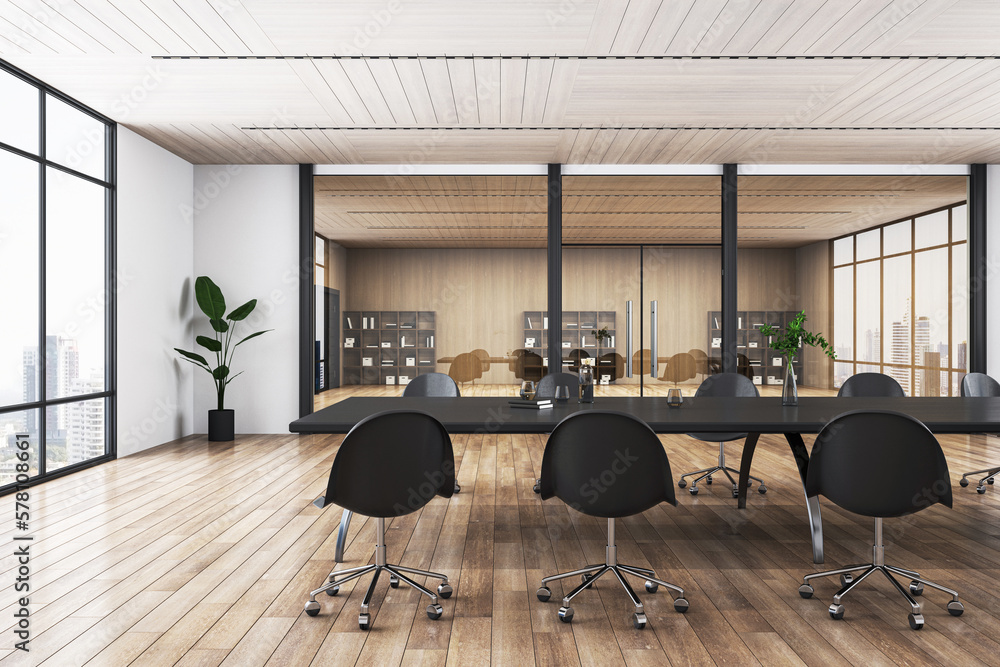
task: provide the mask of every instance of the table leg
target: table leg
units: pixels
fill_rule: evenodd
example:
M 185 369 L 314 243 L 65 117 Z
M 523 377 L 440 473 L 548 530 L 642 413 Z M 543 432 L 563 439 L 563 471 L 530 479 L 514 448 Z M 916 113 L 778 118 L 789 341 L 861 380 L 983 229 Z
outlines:
M 824 563 L 824 552 L 821 510 L 818 497 L 810 497 L 806 494 L 806 501 L 814 561 L 816 563 Z M 786 433 L 785 436 L 797 465 L 802 483 L 804 494 L 809 462 L 809 455 L 806 449 L 801 435 L 797 433 Z
M 353 512 L 345 509 L 343 511 L 335 548 L 335 562 L 343 562 L 343 554 L 347 535 Z
M 737 505 L 738 509 L 745 509 L 747 500 L 747 490 L 749 482 L 749 476 L 753 457 L 759 436 L 759 433 L 749 433 L 745 439 L 741 461 L 741 465 L 738 483 L 738 501 Z

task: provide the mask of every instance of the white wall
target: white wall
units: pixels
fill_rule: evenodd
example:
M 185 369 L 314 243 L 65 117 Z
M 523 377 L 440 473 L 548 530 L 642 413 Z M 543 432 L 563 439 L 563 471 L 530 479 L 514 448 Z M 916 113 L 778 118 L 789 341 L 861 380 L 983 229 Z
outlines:
M 997 278 L 997 273 L 1000 268 L 1000 165 L 988 165 L 987 170 L 987 337 L 987 372 L 991 377 L 1000 378 L 1000 282 Z
M 294 165 L 261 166 L 231 165 L 199 165 L 194 167 L 194 276 L 208 275 L 223 290 L 229 310 L 255 297 L 258 301 L 256 311 L 236 330 L 245 334 L 264 329 L 274 330 L 239 347 L 233 362 L 233 372 L 245 371 L 227 387 L 225 407 L 236 409 L 236 433 L 288 433 L 288 423 L 298 418 L 298 167 Z M 216 407 L 215 389 L 208 375 L 200 372 L 194 381 L 195 432 L 207 433 L 207 411 Z M 212 334 L 200 310 L 195 324 L 196 334 Z
M 194 237 L 193 213 L 193 165 L 119 125 L 117 137 L 118 182 L 117 217 L 117 449 L 120 457 L 193 433 L 192 365 L 179 361 L 173 347 L 189 347 L 193 338 L 190 327 Z

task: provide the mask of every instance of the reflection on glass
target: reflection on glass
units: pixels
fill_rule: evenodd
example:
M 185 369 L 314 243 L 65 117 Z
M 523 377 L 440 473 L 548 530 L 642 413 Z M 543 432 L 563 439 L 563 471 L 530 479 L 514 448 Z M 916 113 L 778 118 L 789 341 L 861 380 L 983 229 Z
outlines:
M 317 235 L 315 238 L 315 263 L 321 266 L 325 266 L 325 239 Z M 317 283 L 322 284 L 319 280 Z
M 919 249 L 948 243 L 948 210 L 939 211 L 937 212 L 915 218 L 915 248 Z
M 879 257 L 881 252 L 880 239 L 880 229 L 874 229 L 857 235 L 857 254 L 856 261 L 860 261 Z
M 964 371 L 968 371 L 968 309 L 969 297 L 967 245 L 963 243 L 952 248 L 952 300 L 953 304 L 951 320 L 952 327 L 951 338 L 952 342 L 951 367 Z M 959 395 L 958 386 L 959 378 L 952 382 L 952 395 Z
M 854 261 L 854 240 L 853 236 L 836 239 L 833 243 L 834 265 L 840 265 Z
M 104 227 L 105 189 L 82 179 L 48 168 L 46 194 L 47 216 L 46 249 L 47 318 L 46 347 L 46 385 L 48 398 L 87 394 L 104 390 L 105 307 L 108 296 L 105 289 Z M 60 409 L 60 418 L 55 428 L 66 429 L 65 409 Z
M 18 481 L 18 474 L 26 474 L 31 477 L 38 475 L 38 454 L 40 447 L 38 430 L 39 424 L 39 410 L 35 409 L 0 414 L 0 487 Z M 20 452 L 28 452 L 28 461 L 23 461 L 17 457 Z
M 38 168 L 34 163 L 6 151 L 0 150 L 0 201 L 4 211 L 0 215 L 0 285 L 6 286 L 0 292 L 0 310 L 4 315 L 4 323 L 0 330 L 0 405 L 13 405 L 38 400 L 39 363 L 38 354 L 38 282 L 31 277 L 38 275 Z
M 98 179 L 105 180 L 105 159 L 106 127 L 103 122 L 50 95 L 46 95 L 46 155 L 47 159 Z
M 38 110 L 39 90 L 32 85 L 3 70 L 0 70 L 0 100 L 4 100 L 0 107 L 0 141 L 35 155 L 39 154 L 39 114 Z
M 968 226 L 967 209 L 967 205 L 963 205 L 954 207 L 951 214 L 951 226 L 952 242 L 964 241 L 967 240 L 967 230 Z
M 911 244 L 911 220 L 901 222 L 886 226 L 883 230 L 883 254 L 890 255 L 904 252 L 908 252 L 912 249 Z
M 899 365 L 887 368 L 884 372 L 897 380 L 907 394 L 911 396 L 910 366 L 912 362 L 912 347 L 911 342 L 913 318 L 911 292 L 911 255 L 905 255 L 883 260 L 884 269 L 883 302 L 883 322 L 885 362 Z
M 854 307 L 854 268 L 851 264 L 844 267 L 834 269 L 834 306 L 833 343 L 837 357 L 843 359 L 854 359 L 854 321 L 853 317 Z
M 857 321 L 856 326 L 857 344 L 856 361 L 877 362 L 881 361 L 882 338 L 881 333 L 881 304 L 880 299 L 881 291 L 880 262 L 876 260 L 857 264 L 856 275 L 858 285 L 856 310 Z
M 913 348 L 915 365 L 936 370 L 922 370 L 917 373 L 913 395 L 926 396 L 948 395 L 947 384 L 941 386 L 938 368 L 949 368 L 948 321 L 948 270 L 949 248 L 939 248 L 915 253 L 914 294 L 914 339 Z
M 106 398 L 90 400 L 58 405 L 66 424 L 66 429 L 55 429 L 47 428 L 46 449 L 46 471 L 52 471 L 68 465 L 83 462 L 102 456 L 105 452 L 105 418 Z

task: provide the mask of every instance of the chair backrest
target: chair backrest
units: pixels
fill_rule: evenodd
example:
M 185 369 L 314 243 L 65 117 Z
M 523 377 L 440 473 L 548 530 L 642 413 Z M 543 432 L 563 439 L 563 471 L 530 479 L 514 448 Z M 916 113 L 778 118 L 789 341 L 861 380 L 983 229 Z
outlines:
M 333 503 L 365 516 L 388 517 L 404 515 L 420 509 L 436 495 L 451 497 L 454 489 L 454 461 L 451 440 L 443 425 L 430 415 L 421 411 L 385 411 L 368 417 L 355 425 L 345 437 L 338 451 L 331 470 L 326 494 L 314 503 L 321 507 Z
M 694 356 L 686 352 L 675 354 L 669 358 L 664 368 L 663 375 L 658 379 L 662 381 L 677 383 L 681 382 L 694 378 L 697 373 L 697 362 Z
M 687 352 L 694 358 L 697 373 L 706 375 L 710 372 L 709 367 L 709 358 L 707 354 L 704 350 L 693 348 Z
M 543 456 L 540 483 L 541 499 L 557 497 L 584 514 L 607 518 L 635 515 L 662 502 L 676 503 L 670 465 L 662 443 L 648 425 L 631 415 L 618 412 L 594 410 L 574 413 L 560 422 L 549 436 Z
M 403 397 L 461 397 L 460 391 L 456 381 L 446 374 L 434 372 L 420 375 L 409 382 L 402 393 Z
M 963 377 L 961 385 L 961 395 L 969 397 L 993 397 L 1000 396 L 1000 384 L 987 374 L 979 373 L 969 373 Z
M 611 375 L 610 380 L 614 381 L 624 376 L 625 362 L 625 358 L 620 354 L 613 352 L 608 352 L 601 355 L 598 360 L 597 370 L 598 380 L 600 375 Z
M 519 359 L 519 368 L 520 374 L 515 374 L 522 379 L 538 382 L 546 375 L 547 370 L 543 363 L 542 357 L 538 354 L 527 350 Z
M 885 374 L 872 372 L 863 372 L 851 376 L 843 383 L 838 392 L 838 396 L 849 397 L 901 397 L 905 396 L 903 389 L 895 379 Z
M 558 386 L 565 386 L 569 387 L 569 392 L 568 396 L 576 397 L 579 393 L 579 376 L 573 373 L 562 372 L 558 373 L 551 373 L 541 378 L 536 387 L 536 398 L 546 398 L 550 399 L 555 397 L 555 388 Z
M 748 377 L 742 374 L 729 372 L 710 375 L 701 383 L 695 393 L 695 397 L 727 397 L 748 398 L 759 397 L 759 390 Z M 687 435 L 696 439 L 711 442 L 725 442 L 746 437 L 747 433 L 730 432 L 726 433 L 688 433 Z
M 488 371 L 491 366 L 490 355 L 486 350 L 482 349 L 475 349 L 470 353 L 477 357 L 480 361 L 481 369 L 484 371 Z
M 894 517 L 916 512 L 937 503 L 952 507 L 952 492 L 949 471 L 941 447 L 932 433 L 919 421 L 907 415 L 890 411 L 858 410 L 837 416 L 827 424 L 816 438 L 810 458 L 806 483 L 806 496 L 824 495 L 836 504 L 853 513 L 875 517 Z
M 642 349 L 634 352 L 632 360 L 633 370 L 633 374 L 642 375 L 649 375 L 650 373 L 651 349 Z M 657 374 L 653 374 L 654 378 Z
M 482 377 L 482 369 L 479 357 L 471 353 L 461 353 L 453 359 L 448 375 L 457 382 L 467 382 Z
M 737 353 L 737 372 L 746 377 L 752 381 L 753 371 L 748 356 L 741 353 Z
M 567 366 L 571 372 L 578 373 L 581 365 L 581 360 L 591 357 L 590 353 L 585 350 L 579 349 L 572 349 L 567 356 L 568 361 Z

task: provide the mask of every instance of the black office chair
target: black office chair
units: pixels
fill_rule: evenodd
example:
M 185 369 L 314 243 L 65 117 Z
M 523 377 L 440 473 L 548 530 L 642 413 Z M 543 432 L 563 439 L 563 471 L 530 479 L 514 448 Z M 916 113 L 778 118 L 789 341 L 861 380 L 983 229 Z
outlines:
M 952 492 L 948 468 L 941 447 L 931 432 L 918 420 L 897 412 L 860 410 L 843 414 L 830 421 L 817 436 L 809 463 L 806 484 L 806 497 L 823 495 L 847 511 L 875 518 L 872 562 L 806 575 L 798 591 L 803 598 L 811 598 L 815 591 L 808 581 L 820 577 L 841 575 L 841 586 L 828 610 L 832 618 L 841 619 L 844 614 L 843 597 L 874 571 L 884 574 L 910 605 L 909 624 L 912 629 L 919 630 L 924 622 L 920 606 L 912 597 L 922 594 L 925 585 L 953 595 L 946 608 L 952 616 L 960 616 L 964 610 L 956 592 L 920 577 L 919 573 L 885 564 L 882 534 L 882 519 L 912 514 L 937 503 L 952 507 Z M 908 590 L 897 581 L 893 573 L 911 579 Z M 849 574 L 862 570 L 856 579 Z
M 319 615 L 320 606 L 315 597 L 320 594 L 337 595 L 342 584 L 374 571 L 374 575 L 362 602 L 358 625 L 365 631 L 371 627 L 369 607 L 377 581 L 384 570 L 389 573 L 391 587 L 395 588 L 402 582 L 430 597 L 432 602 L 426 609 L 429 619 L 436 620 L 444 613 L 437 597 L 448 599 L 453 593 L 447 575 L 386 563 L 385 518 L 405 515 L 419 510 L 437 495 L 450 498 L 454 483 L 454 460 L 450 437 L 440 422 L 425 413 L 414 411 L 389 411 L 373 415 L 356 424 L 344 438 L 332 466 L 326 494 L 313 502 L 319 508 L 332 504 L 376 519 L 375 563 L 330 573 L 327 583 L 310 593 L 304 612 L 311 616 Z M 436 594 L 403 574 L 407 573 L 441 579 Z
M 458 385 L 449 375 L 435 372 L 419 375 L 406 385 L 402 395 L 406 397 L 460 397 L 461 395 Z
M 575 397 L 579 395 L 579 376 L 573 373 L 561 372 L 546 375 L 537 383 L 535 399 L 551 399 L 555 398 L 555 390 L 557 386 L 564 386 L 569 388 L 568 396 L 574 396 Z
M 567 623 L 573 619 L 572 599 L 606 573 L 612 572 L 635 605 L 633 624 L 636 629 L 644 628 L 647 621 L 642 603 L 627 581 L 624 574 L 645 580 L 645 589 L 652 594 L 661 585 L 679 593 L 673 604 L 677 612 L 685 612 L 689 606 L 681 588 L 656 578 L 653 570 L 618 563 L 615 539 L 615 518 L 638 514 L 662 502 L 676 505 L 668 457 L 656 434 L 642 421 L 628 414 L 608 411 L 588 411 L 573 414 L 561 421 L 548 439 L 543 456 L 541 476 L 541 496 L 543 500 L 555 496 L 584 514 L 608 519 L 608 536 L 605 563 L 543 578 L 536 597 L 544 603 L 551 597 L 550 581 L 581 575 L 584 582 L 563 598 L 558 618 Z
M 962 380 L 960 391 L 963 397 L 995 397 L 1000 396 L 1000 383 L 984 373 L 968 373 Z M 986 476 L 981 479 L 976 489 L 979 494 L 984 494 L 986 490 L 986 484 L 994 485 L 994 479 L 1000 472 L 1000 466 L 964 473 L 959 483 L 963 488 L 969 485 L 967 477 L 980 475 L 986 472 Z
M 691 484 L 689 491 L 693 496 L 698 494 L 698 483 L 704 479 L 709 486 L 713 481 L 713 474 L 721 471 L 731 481 L 733 497 L 738 497 L 738 484 L 731 473 L 739 474 L 739 470 L 726 465 L 724 443 L 746 437 L 747 433 L 688 433 L 687 435 L 696 439 L 709 442 L 717 442 L 719 446 L 718 462 L 716 466 L 683 474 L 679 479 L 678 486 L 684 489 L 687 485 L 686 477 L 699 475 Z M 696 390 L 695 397 L 707 396 L 718 397 L 759 397 L 759 392 L 751 380 L 743 374 L 735 373 L 721 373 L 707 377 Z M 751 475 L 749 479 L 758 483 L 758 492 L 762 494 L 767 493 L 767 488 L 760 478 Z
M 843 397 L 904 397 L 905 393 L 897 381 L 890 376 L 881 373 L 869 372 L 864 372 L 853 375 L 844 381 L 838 392 L 838 396 Z

